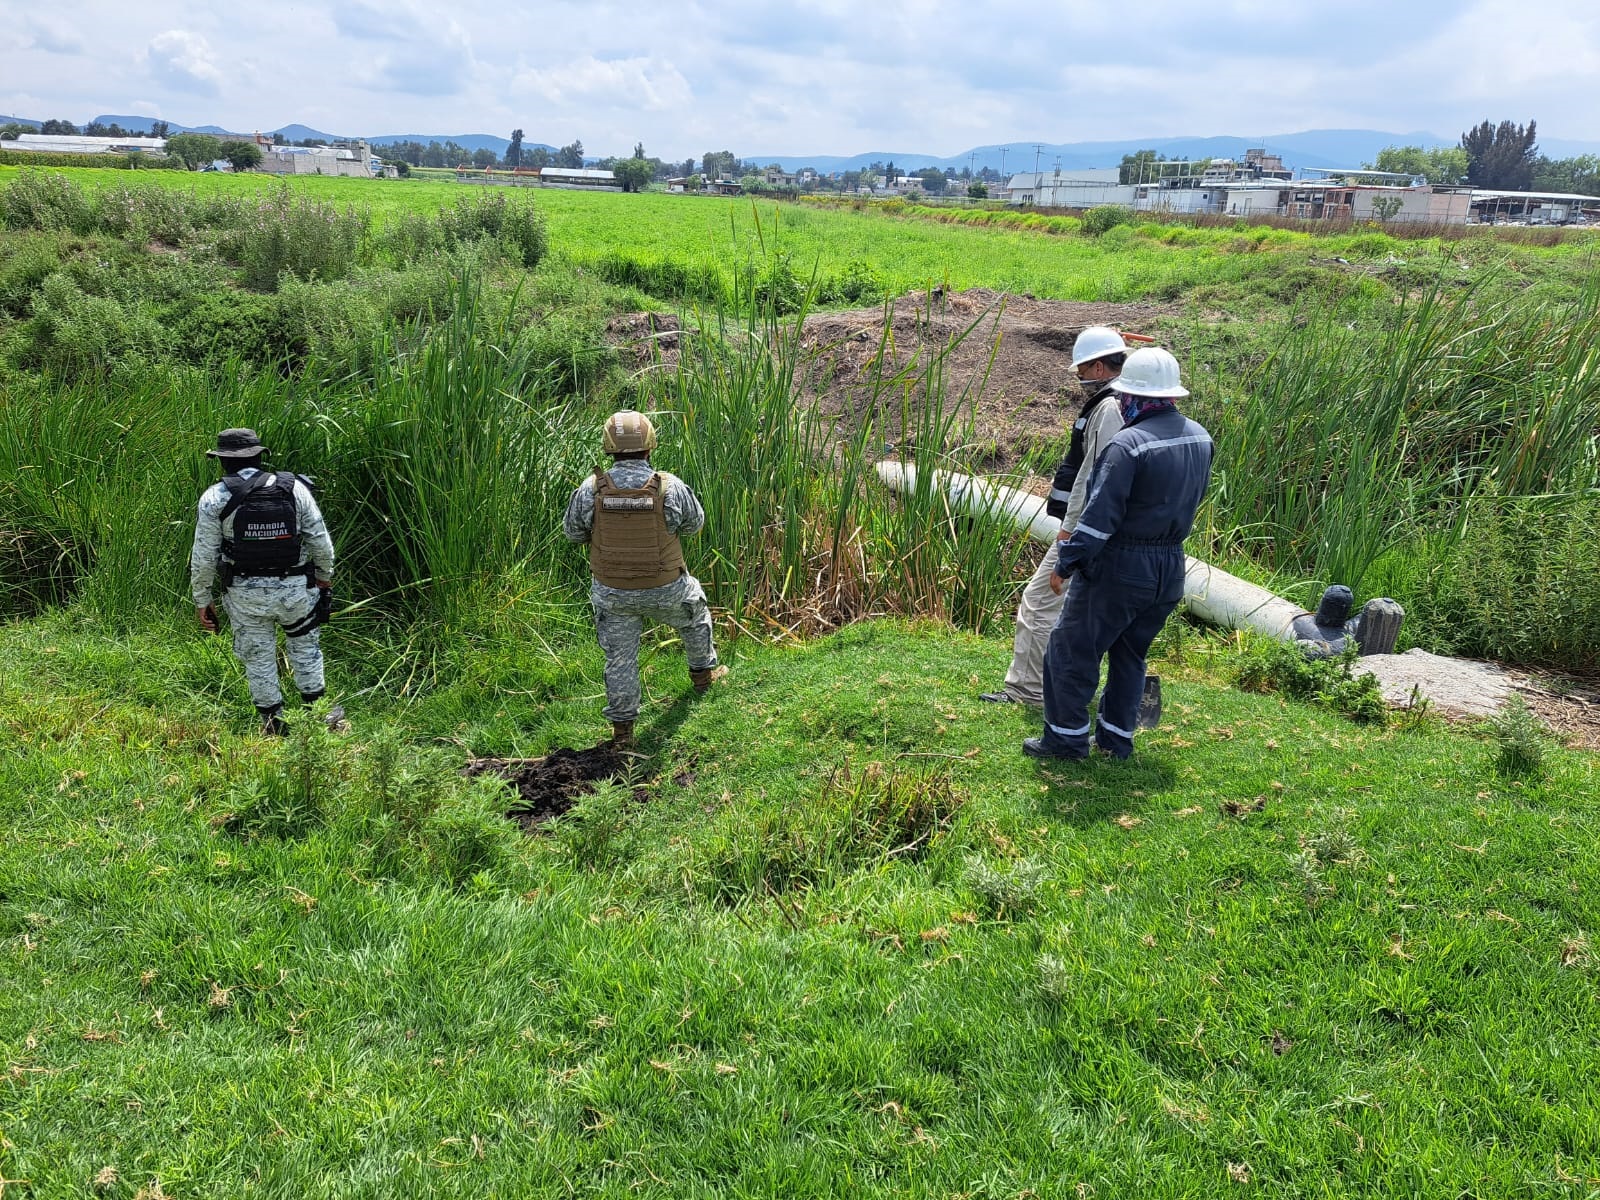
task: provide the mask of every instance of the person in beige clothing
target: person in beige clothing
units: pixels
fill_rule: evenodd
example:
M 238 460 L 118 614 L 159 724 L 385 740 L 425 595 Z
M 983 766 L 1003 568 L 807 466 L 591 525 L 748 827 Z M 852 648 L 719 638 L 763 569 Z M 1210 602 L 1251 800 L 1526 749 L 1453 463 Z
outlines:
M 1068 539 L 1075 529 L 1087 499 L 1089 480 L 1096 460 L 1124 423 L 1111 383 L 1119 376 L 1128 348 L 1120 333 L 1102 325 L 1085 328 L 1073 343 L 1073 364 L 1087 397 L 1074 424 L 1069 448 L 1055 474 L 1046 512 L 1063 520 L 1057 541 Z M 1065 599 L 1050 586 L 1056 558 L 1055 547 L 1049 548 L 1023 591 L 1017 612 L 1013 656 L 1002 690 L 980 694 L 983 701 L 1043 706 L 1043 659 Z

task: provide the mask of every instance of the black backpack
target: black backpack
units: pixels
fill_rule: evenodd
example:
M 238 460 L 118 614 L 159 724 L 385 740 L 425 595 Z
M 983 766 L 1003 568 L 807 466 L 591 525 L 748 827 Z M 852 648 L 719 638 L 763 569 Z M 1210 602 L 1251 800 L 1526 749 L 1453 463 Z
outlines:
M 230 497 L 220 516 L 221 521 L 233 516 L 233 537 L 224 539 L 223 553 L 231 565 L 234 577 L 271 576 L 285 577 L 300 568 L 302 543 L 293 488 L 299 477 L 290 472 L 259 471 L 249 479 L 230 474 L 222 481 Z

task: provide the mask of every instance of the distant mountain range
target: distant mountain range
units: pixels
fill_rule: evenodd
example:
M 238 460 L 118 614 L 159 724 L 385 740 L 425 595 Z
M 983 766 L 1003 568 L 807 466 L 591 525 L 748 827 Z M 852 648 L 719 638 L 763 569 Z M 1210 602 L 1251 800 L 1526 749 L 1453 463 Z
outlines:
M 877 151 L 847 156 L 741 153 L 742 158 L 763 164 L 778 163 L 787 171 L 809 166 L 823 173 L 861 169 L 874 162 L 893 163 L 900 169 L 990 167 L 1010 174 L 1038 170 L 1117 166 L 1124 155 L 1147 149 L 1170 158 L 1240 157 L 1247 148 L 1260 147 L 1281 155 L 1289 168 L 1356 167 L 1375 160 L 1380 150 L 1391 145 L 1450 146 L 1458 140 L 1426 132 L 1394 133 L 1370 130 L 1315 130 L 1254 137 L 1233 136 L 1146 138 L 1053 144 L 1020 142 L 980 146 L 947 158 L 920 152 Z M 508 138 L 487 134 L 442 134 L 405 133 L 368 136 L 366 140 L 375 147 L 402 141 L 453 141 L 469 151 L 488 149 L 502 157 L 510 143 Z M 1540 151 L 1553 158 L 1600 153 L 1600 141 L 1542 138 Z M 315 139 L 332 141 L 344 138 L 296 123 L 266 131 L 292 141 Z M 105 125 L 117 124 L 130 131 L 149 131 L 155 118 L 130 115 L 102 115 L 93 119 Z M 223 135 L 231 132 L 215 125 L 189 126 L 169 121 L 171 131 Z M 42 122 L 28 118 L 0 116 L 0 124 L 14 121 L 36 127 Z M 556 149 L 548 144 L 524 141 L 524 149 Z
M 1357 167 L 1374 160 L 1383 148 L 1394 145 L 1446 146 L 1456 144 L 1456 140 L 1425 132 L 1395 133 L 1367 130 L 1317 130 L 1252 138 L 1227 136 L 1150 138 L 1056 144 L 1021 142 L 980 146 L 955 156 L 941 157 L 909 152 L 874 152 L 843 157 L 823 155 L 744 155 L 765 165 L 776 161 L 787 170 L 809 165 L 825 173 L 860 169 L 876 161 L 907 169 L 962 167 L 1003 169 L 1007 174 L 1036 170 L 1051 171 L 1058 164 L 1065 169 L 1117 166 L 1125 155 L 1149 149 L 1170 159 L 1239 158 L 1248 148 L 1262 148 L 1281 155 L 1290 168 Z

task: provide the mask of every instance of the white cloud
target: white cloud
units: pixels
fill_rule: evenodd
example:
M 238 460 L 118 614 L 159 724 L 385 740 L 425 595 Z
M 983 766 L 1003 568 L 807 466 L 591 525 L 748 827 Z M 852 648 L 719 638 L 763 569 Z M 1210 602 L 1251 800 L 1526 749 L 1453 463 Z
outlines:
M 678 157 L 726 147 L 742 154 L 963 154 L 970 146 L 1012 141 L 1062 142 L 1228 133 L 1261 137 L 1306 128 L 1360 127 L 1453 136 L 1484 118 L 1536 119 L 1549 139 L 1594 138 L 1600 118 L 1600 6 L 1593 0 L 1269 0 L 1146 0 L 1135 23 L 1116 5 L 1025 0 L 687 0 L 545 0 L 517 6 L 497 0 L 306 0 L 290 7 L 231 0 L 75 0 L 66 7 L 0 0 L 0 24 L 14 35 L 0 71 L 1 108 L 35 118 L 129 112 L 136 98 L 178 122 L 264 129 L 297 121 L 337 133 L 463 133 L 524 128 L 529 139 L 557 144 L 579 137 L 596 153 L 625 153 L 639 139 L 653 152 Z
M 213 52 L 206 38 L 191 32 L 174 29 L 159 34 L 150 41 L 147 57 L 152 72 L 158 80 L 179 90 L 208 95 L 217 95 L 225 76 L 214 61 Z
M 30 17 L 23 22 L 20 31 L 24 47 L 35 48 L 52 54 L 65 55 L 82 54 L 86 45 L 76 33 L 36 17 Z
M 602 59 L 589 55 L 552 68 L 523 70 L 513 80 L 514 90 L 542 98 L 557 106 L 580 107 L 638 108 L 647 111 L 673 110 L 688 105 L 694 96 L 688 81 L 672 63 L 652 57 Z

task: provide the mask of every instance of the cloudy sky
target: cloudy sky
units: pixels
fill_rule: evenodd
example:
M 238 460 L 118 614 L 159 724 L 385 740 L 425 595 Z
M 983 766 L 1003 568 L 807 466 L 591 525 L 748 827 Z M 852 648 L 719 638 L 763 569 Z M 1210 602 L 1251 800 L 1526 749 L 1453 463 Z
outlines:
M 1321 127 L 1433 132 L 1450 138 L 1483 118 L 1537 119 L 1546 137 L 1600 138 L 1600 4 L 1593 0 L 1241 0 L 1144 0 L 1138 5 L 1067 0 L 797 0 L 786 4 L 721 0 L 505 3 L 501 0 L 285 0 L 268 4 L 221 0 L 71 0 L 51 5 L 0 0 L 0 113 L 82 121 L 101 113 L 135 113 L 247 131 L 298 122 L 337 134 L 508 132 L 519 125 L 531 140 L 560 145 L 579 137 L 591 154 L 627 152 L 640 139 L 651 153 L 679 158 L 725 147 L 747 155 L 907 151 L 950 156 L 980 144 L 1017 140 L 1063 142 L 1168 135 L 1265 135 Z

